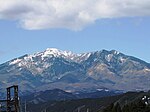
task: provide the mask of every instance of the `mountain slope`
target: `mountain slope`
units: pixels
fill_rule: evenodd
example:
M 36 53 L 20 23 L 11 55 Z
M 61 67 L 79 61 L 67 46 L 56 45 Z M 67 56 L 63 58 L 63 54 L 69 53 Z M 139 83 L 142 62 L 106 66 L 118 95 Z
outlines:
M 126 91 L 145 90 L 149 90 L 150 80 L 150 64 L 143 61 L 137 58 L 130 56 L 124 54 L 114 50 L 110 51 L 104 50 L 93 52 L 80 54 L 76 54 L 69 51 L 64 51 L 53 48 L 49 48 L 44 51 L 36 53 L 31 55 L 25 55 L 7 62 L 0 65 L 0 88 L 2 92 L 8 86 L 14 84 L 19 84 L 21 93 L 22 94 L 32 93 L 36 91 L 41 91 L 53 89 L 58 88 L 63 90 L 72 92 L 79 91 L 91 91 L 99 89 L 117 90 Z

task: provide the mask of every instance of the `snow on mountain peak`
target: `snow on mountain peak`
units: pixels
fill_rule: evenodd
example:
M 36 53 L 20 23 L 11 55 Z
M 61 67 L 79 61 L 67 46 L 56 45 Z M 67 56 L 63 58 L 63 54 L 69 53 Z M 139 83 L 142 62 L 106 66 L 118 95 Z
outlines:
M 43 53 L 42 57 L 47 57 L 51 55 L 56 56 L 54 57 L 59 56 L 62 54 L 62 51 L 55 48 L 47 48 Z
M 53 55 L 55 57 L 59 57 L 68 58 L 68 59 L 76 55 L 77 54 L 75 54 L 70 51 L 64 51 L 54 48 L 47 48 L 43 53 L 42 58 L 52 56 Z
M 39 63 L 39 62 L 35 62 L 34 60 L 37 56 L 39 60 L 41 58 L 40 62 L 41 61 L 42 61 L 46 58 L 57 57 L 65 58 L 65 59 L 77 62 L 79 62 L 79 63 L 89 58 L 89 56 L 93 53 L 86 53 L 76 54 L 70 51 L 65 51 L 54 48 L 47 48 L 46 50 L 42 52 L 38 52 L 33 54 L 27 55 L 21 58 L 18 58 L 12 61 L 10 61 L 9 65 L 19 64 L 17 65 L 21 66 L 25 66 L 30 64 L 28 63 L 33 64 Z
M 51 53 L 56 54 L 57 53 L 58 54 L 62 52 L 64 52 L 60 50 L 55 48 L 47 48 L 45 51 L 45 53 Z
M 12 65 L 18 63 L 22 60 L 20 59 L 15 59 L 17 60 L 14 60 L 8 64 Z

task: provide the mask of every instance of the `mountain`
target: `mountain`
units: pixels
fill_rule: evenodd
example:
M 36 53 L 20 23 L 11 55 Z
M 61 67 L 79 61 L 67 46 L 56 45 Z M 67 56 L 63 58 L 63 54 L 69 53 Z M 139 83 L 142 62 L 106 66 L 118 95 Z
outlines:
M 150 64 L 137 58 L 130 56 L 124 54 L 114 50 L 108 51 L 104 50 L 93 52 L 77 54 L 73 53 L 69 51 L 64 51 L 53 48 L 49 48 L 44 51 L 36 53 L 31 55 L 25 55 L 15 59 L 9 61 L 0 65 L 0 90 L 4 92 L 4 88 L 14 84 L 18 84 L 20 89 L 20 95 L 28 94 L 41 91 L 49 90 L 58 88 L 68 92 L 85 91 L 87 92 L 104 89 L 110 90 L 129 91 L 150 90 Z

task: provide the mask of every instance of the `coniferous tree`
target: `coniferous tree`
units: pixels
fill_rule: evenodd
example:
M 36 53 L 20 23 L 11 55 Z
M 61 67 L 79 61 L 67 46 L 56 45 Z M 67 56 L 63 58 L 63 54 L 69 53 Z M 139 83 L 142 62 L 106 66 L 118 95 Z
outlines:
M 112 104 L 111 104 L 106 108 L 102 111 L 104 112 L 111 112 L 114 106 L 113 102 Z
M 118 102 L 117 102 L 115 106 L 112 108 L 112 112 L 122 112 L 121 108 Z
M 125 105 L 122 109 L 122 112 L 130 112 L 130 110 L 129 105 Z

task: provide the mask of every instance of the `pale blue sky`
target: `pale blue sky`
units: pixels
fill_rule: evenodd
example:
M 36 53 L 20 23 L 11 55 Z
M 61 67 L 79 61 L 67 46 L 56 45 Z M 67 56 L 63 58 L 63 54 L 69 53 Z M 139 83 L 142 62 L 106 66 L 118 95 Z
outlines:
M 121 1 L 115 0 L 94 0 L 94 2 L 90 0 L 82 0 L 80 4 L 79 1 L 74 0 L 70 1 L 50 0 L 37 1 L 33 0 L 20 1 L 16 0 L 11 1 L 9 0 L 0 0 L 0 63 L 3 63 L 17 57 L 21 56 L 25 54 L 31 54 L 37 52 L 43 51 L 47 48 L 57 48 L 63 50 L 69 50 L 76 53 L 79 53 L 95 51 L 99 51 L 103 49 L 110 50 L 116 50 L 128 55 L 132 55 L 150 63 L 150 5 L 150 0 L 144 0 L 143 1 L 135 0 L 134 1 L 128 0 Z
M 126 54 L 134 56 L 144 60 L 148 62 L 150 62 L 150 51 L 149 53 L 150 45 L 150 18 L 148 17 L 142 18 L 128 18 L 116 19 L 100 20 L 93 24 L 87 27 L 81 31 L 74 31 L 62 29 L 58 29 L 36 30 L 26 30 L 22 29 L 16 25 L 16 23 L 12 21 L 0 21 L 0 63 L 2 63 L 14 58 L 17 57 L 21 56 L 25 54 L 30 54 L 34 53 L 38 51 L 42 51 L 49 47 L 52 47 L 64 50 L 70 50 L 76 53 L 79 53 L 93 51 L 98 51 L 104 49 L 110 50 L 114 49 Z

